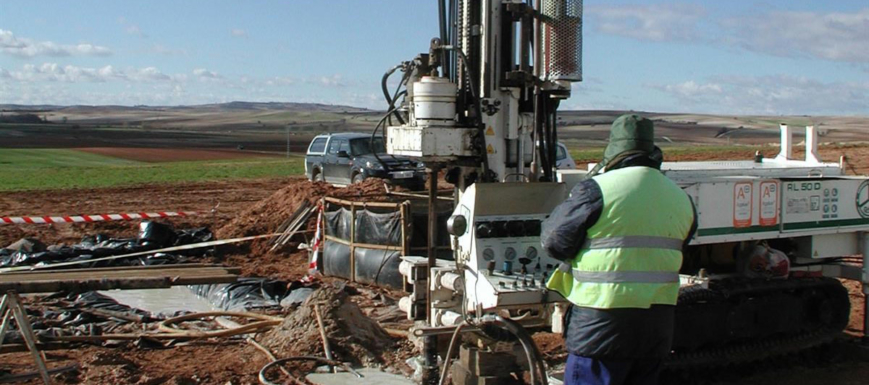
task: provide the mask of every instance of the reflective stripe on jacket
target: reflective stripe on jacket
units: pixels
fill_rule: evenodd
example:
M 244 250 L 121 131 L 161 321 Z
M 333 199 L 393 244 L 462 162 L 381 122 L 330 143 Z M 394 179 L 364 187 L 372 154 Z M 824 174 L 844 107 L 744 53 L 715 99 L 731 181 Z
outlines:
M 675 305 L 678 296 L 679 280 L 678 272 L 682 262 L 682 246 L 690 231 L 694 220 L 693 206 L 686 193 L 658 170 L 647 167 L 630 167 L 611 171 L 593 178 L 600 188 L 603 196 L 603 209 L 596 223 L 588 229 L 586 240 L 573 260 L 566 261 L 549 279 L 547 287 L 558 292 L 575 305 L 600 309 L 627 308 L 649 308 L 652 304 Z

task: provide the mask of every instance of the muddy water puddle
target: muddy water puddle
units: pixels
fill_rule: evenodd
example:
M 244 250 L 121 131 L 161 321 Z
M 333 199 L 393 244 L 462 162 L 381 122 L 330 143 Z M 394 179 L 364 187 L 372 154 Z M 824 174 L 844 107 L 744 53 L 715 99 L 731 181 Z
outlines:
M 219 310 L 214 307 L 206 300 L 199 297 L 186 287 L 182 286 L 175 286 L 170 288 L 164 289 L 124 290 L 101 291 L 101 293 L 111 297 L 123 304 L 150 312 L 154 314 L 172 314 L 178 311 L 199 312 L 205 312 Z

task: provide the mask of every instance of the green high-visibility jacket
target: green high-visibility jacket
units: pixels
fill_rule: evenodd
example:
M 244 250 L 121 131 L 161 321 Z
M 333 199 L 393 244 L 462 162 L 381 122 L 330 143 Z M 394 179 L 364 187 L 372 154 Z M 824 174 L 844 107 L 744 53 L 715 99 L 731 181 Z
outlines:
M 593 178 L 602 190 L 603 206 L 599 219 L 588 229 L 586 240 L 573 260 L 568 260 L 552 274 L 547 283 L 547 287 L 558 292 L 575 305 L 600 309 L 627 308 L 648 308 L 654 304 L 675 305 L 678 297 L 679 283 L 678 273 L 682 262 L 682 247 L 691 230 L 694 219 L 693 205 L 686 193 L 657 169 L 646 167 L 629 167 L 606 172 Z

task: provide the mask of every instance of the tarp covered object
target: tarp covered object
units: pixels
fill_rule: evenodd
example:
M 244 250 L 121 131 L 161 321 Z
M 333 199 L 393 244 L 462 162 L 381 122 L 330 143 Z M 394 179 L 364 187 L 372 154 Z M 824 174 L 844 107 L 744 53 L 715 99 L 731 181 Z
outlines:
M 382 212 L 376 212 L 358 207 L 355 213 L 355 244 L 362 244 L 390 246 L 389 250 L 355 247 L 355 279 L 360 282 L 395 287 L 402 287 L 402 278 L 397 268 L 400 261 L 402 241 L 401 216 L 398 210 Z M 321 264 L 324 274 L 351 279 L 350 246 L 336 241 L 326 240 L 324 244 L 323 258 Z M 334 210 L 325 212 L 325 234 L 351 242 L 351 224 L 353 217 L 350 210 L 338 206 Z
M 209 241 L 215 238 L 208 228 L 199 228 L 184 230 L 175 230 L 169 225 L 148 221 L 140 223 L 139 235 L 135 238 L 111 238 L 104 235 L 85 236 L 79 244 L 69 245 L 55 245 L 47 247 L 44 251 L 30 252 L 20 249 L 0 249 L 0 267 L 8 267 L 42 265 L 60 262 L 83 261 L 110 256 L 125 254 Z M 135 258 L 105 261 L 94 263 L 84 263 L 71 267 L 96 267 L 169 264 L 186 262 L 188 255 L 202 255 L 202 250 L 187 250 L 178 253 L 149 255 Z
M 303 286 L 300 282 L 290 282 L 261 278 L 240 278 L 237 282 L 229 284 L 195 285 L 189 287 L 197 295 L 206 299 L 214 306 L 221 309 L 231 311 L 244 311 L 256 309 L 281 308 L 280 302 L 293 291 Z

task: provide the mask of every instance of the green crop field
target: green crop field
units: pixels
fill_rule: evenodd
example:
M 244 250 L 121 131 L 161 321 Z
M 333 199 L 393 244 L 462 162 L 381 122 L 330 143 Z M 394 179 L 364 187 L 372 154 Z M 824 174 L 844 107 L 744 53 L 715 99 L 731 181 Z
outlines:
M 288 159 L 282 158 L 270 157 L 207 161 L 186 161 L 155 163 L 146 163 L 93 154 L 67 149 L 0 149 L 0 191 L 30 190 L 104 187 L 133 185 L 151 183 L 174 183 L 198 181 L 271 177 L 302 176 L 304 171 L 304 157 L 295 156 Z

